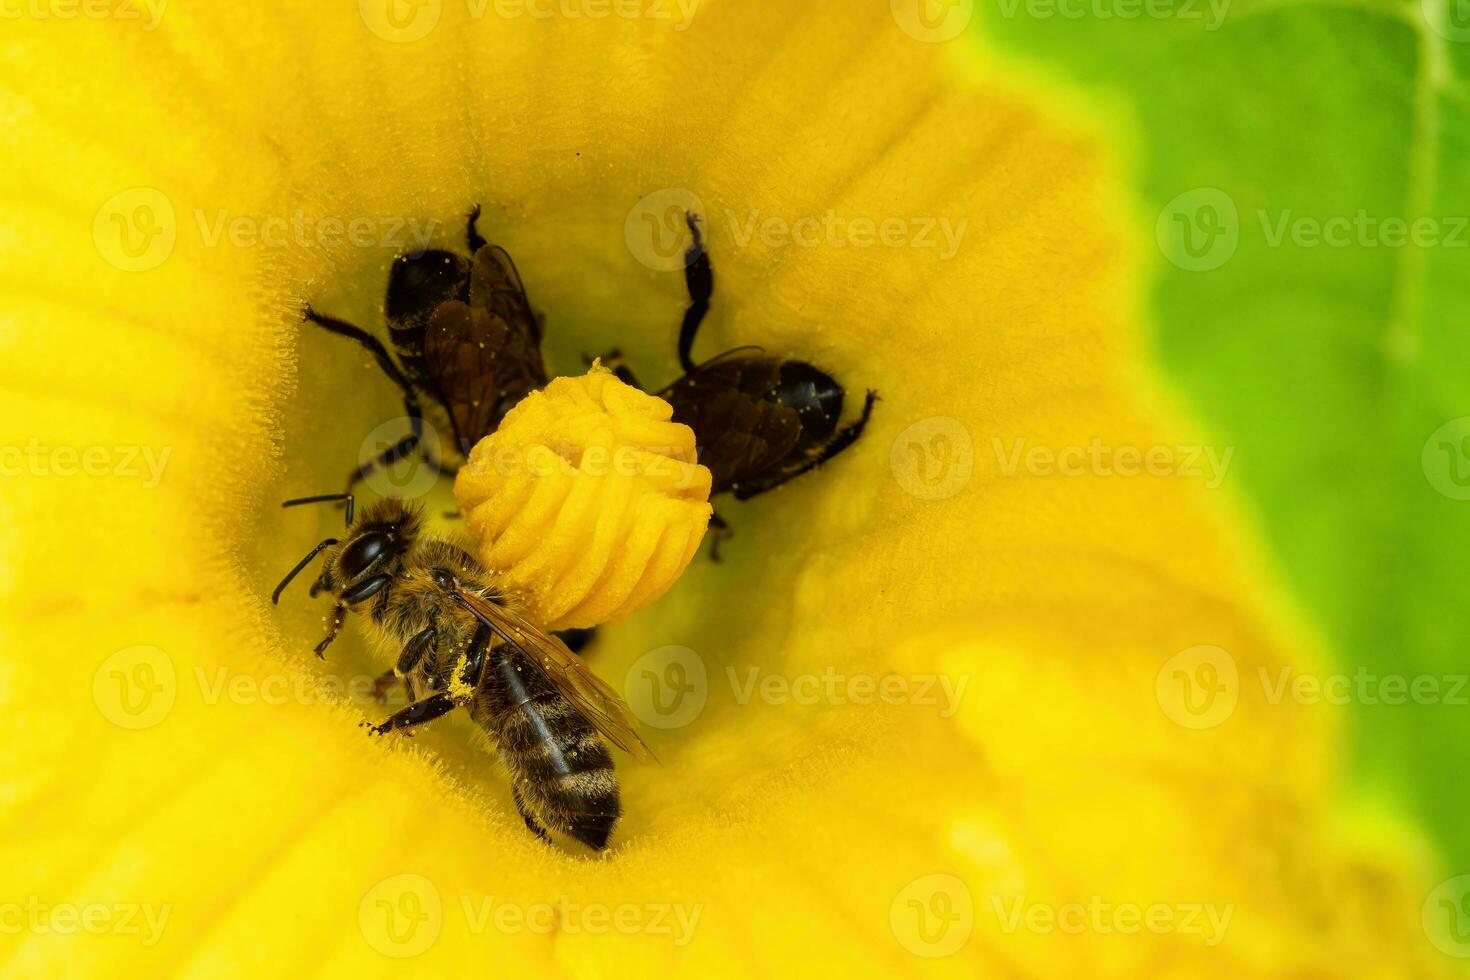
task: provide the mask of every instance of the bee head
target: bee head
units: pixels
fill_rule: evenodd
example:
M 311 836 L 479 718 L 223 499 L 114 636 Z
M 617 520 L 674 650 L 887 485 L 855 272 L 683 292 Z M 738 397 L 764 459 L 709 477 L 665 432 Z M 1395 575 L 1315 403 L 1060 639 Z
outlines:
M 421 252 L 400 255 L 394 260 L 390 273 L 385 303 L 385 310 L 390 327 L 394 329 L 411 329 L 421 326 L 441 303 L 451 300 L 468 300 L 471 262 L 462 256 L 443 250 L 426 250 Z
M 399 570 L 401 559 L 413 546 L 419 530 L 419 515 L 397 498 L 387 498 L 368 507 L 350 527 L 348 536 L 328 559 L 314 592 L 324 590 L 337 592 L 342 601 L 353 606 L 375 595 L 390 583 Z
M 796 410 L 802 423 L 802 438 L 798 445 L 803 448 L 823 443 L 832 437 L 842 412 L 844 396 L 844 389 L 834 378 L 807 362 L 790 360 L 782 363 L 776 388 L 768 395 L 768 399 Z
M 334 567 L 345 585 L 363 579 L 379 569 L 399 551 L 395 527 L 367 528 L 342 547 Z

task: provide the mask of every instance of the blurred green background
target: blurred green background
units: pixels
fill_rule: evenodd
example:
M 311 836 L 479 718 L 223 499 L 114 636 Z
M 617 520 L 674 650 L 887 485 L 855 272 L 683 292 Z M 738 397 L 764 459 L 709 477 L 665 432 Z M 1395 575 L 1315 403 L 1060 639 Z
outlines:
M 1462 638 L 1470 634 L 1461 567 L 1470 536 L 1470 450 L 1470 426 L 1441 428 L 1470 413 L 1470 129 L 1469 125 L 1470 5 L 1463 0 L 1403 4 L 1157 0 L 1146 7 L 1120 0 L 975 0 L 971 29 L 979 43 L 1055 79 L 1117 129 L 1148 243 L 1160 242 L 1147 283 L 1153 346 L 1165 377 L 1219 444 L 1238 447 L 1226 485 L 1253 515 L 1297 604 L 1328 639 L 1343 673 L 1447 677 L 1468 672 Z M 1461 759 L 1470 731 L 1470 706 L 1445 704 L 1369 704 L 1356 697 L 1348 707 L 1320 706 L 1346 715 L 1352 741 L 1352 777 L 1360 800 L 1386 800 L 1415 814 L 1436 835 L 1451 873 L 1470 871 L 1470 767 Z M 1418 244 L 1400 239 L 1389 219 L 1421 220 Z M 1330 240 L 1316 240 L 1311 230 L 1337 218 Z M 1169 234 L 1197 236 L 1187 248 Z

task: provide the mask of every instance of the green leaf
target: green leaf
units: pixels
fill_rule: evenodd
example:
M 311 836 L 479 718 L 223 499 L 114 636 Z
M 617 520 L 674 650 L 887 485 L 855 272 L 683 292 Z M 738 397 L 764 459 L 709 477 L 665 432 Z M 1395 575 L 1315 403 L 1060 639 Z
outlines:
M 1464 567 L 1470 548 L 1470 504 L 1457 481 L 1470 476 L 1470 428 L 1437 431 L 1470 412 L 1470 134 L 1465 76 L 1470 67 L 1470 11 L 1463 0 L 1404 4 L 1208 3 L 1160 0 L 1128 20 L 1129 0 L 998 1 L 980 27 L 989 45 L 1029 62 L 1094 102 L 1126 139 L 1149 238 L 1160 238 L 1147 295 L 1155 348 L 1166 376 L 1193 405 L 1217 441 L 1238 449 L 1226 486 L 1256 514 L 1294 596 L 1325 632 L 1350 683 L 1347 706 L 1320 705 L 1323 712 L 1345 712 L 1353 738 L 1353 767 L 1360 793 L 1389 795 L 1418 813 L 1437 836 L 1452 867 L 1470 867 L 1470 831 L 1462 816 L 1470 775 L 1460 756 L 1470 737 L 1470 693 L 1455 680 L 1470 671 L 1470 615 Z M 1372 680 L 1392 676 L 1433 678 L 1395 705 L 1396 689 Z M 1421 223 L 1420 243 L 1395 244 L 1389 218 Z M 1181 214 L 1192 221 L 1198 258 L 1181 251 Z M 1211 255 L 1202 222 L 1214 215 L 1223 234 Z M 1331 219 L 1335 242 L 1313 241 L 1311 231 Z

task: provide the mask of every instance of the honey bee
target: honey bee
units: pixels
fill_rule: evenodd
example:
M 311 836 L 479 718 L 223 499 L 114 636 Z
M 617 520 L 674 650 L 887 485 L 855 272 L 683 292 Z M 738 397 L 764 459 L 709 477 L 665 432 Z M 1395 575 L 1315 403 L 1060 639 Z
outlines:
M 450 541 L 423 536 L 419 512 L 397 498 L 384 498 L 356 514 L 353 495 L 344 493 L 287 500 L 282 506 L 344 501 L 348 526 L 343 539 L 328 538 L 314 547 L 285 577 L 272 593 L 272 602 L 319 555 L 324 555 L 322 569 L 309 593 L 329 593 L 335 600 L 327 636 L 315 647 L 319 657 L 338 635 L 349 612 L 355 612 L 370 641 L 395 653 L 396 665 L 379 680 L 380 692 L 398 681 L 406 686 L 409 704 L 369 730 L 378 734 L 405 732 L 460 707 L 491 737 L 510 776 L 514 801 L 528 829 L 550 842 L 549 830 L 565 833 L 598 852 L 604 848 L 622 809 L 611 755 L 603 739 L 641 759 L 651 756 L 624 701 L 560 642 L 524 619 L 517 597 L 500 589 L 471 552 Z
M 859 418 L 839 429 L 845 398 L 844 388 L 831 375 L 809 363 L 772 354 L 756 346 L 737 347 L 702 363 L 694 363 L 692 352 L 696 335 L 710 308 L 714 287 L 713 271 L 696 216 L 685 215 L 692 237 L 685 259 L 685 279 L 690 302 L 684 314 L 678 338 L 678 359 L 685 374 L 657 393 L 673 406 L 673 420 L 688 425 L 695 432 L 700 462 L 712 472 L 711 496 L 728 492 L 741 501 L 769 491 L 822 465 L 856 442 L 867 424 L 879 395 L 868 389 Z M 642 387 L 615 349 L 603 358 L 627 384 Z M 711 519 L 712 556 L 718 561 L 718 544 L 730 534 L 728 525 L 717 513 Z
M 348 490 L 378 469 L 421 451 L 424 422 L 423 397 L 453 432 L 452 460 L 445 461 L 424 454 L 426 462 L 443 473 L 452 473 L 474 445 L 497 428 L 504 415 L 525 396 L 549 381 L 541 353 L 542 319 L 533 311 L 516 267 L 505 249 L 487 243 L 477 230 L 480 207 L 469 211 L 466 235 L 470 256 L 434 249 L 399 255 L 391 266 L 383 309 L 396 359 L 376 336 L 350 323 L 321 315 L 307 305 L 303 318 L 330 332 L 351 339 L 372 353 L 382 371 L 401 390 L 411 431 L 375 458 L 364 462 L 349 476 Z
M 407 457 L 420 447 L 423 427 L 420 393 L 427 396 L 453 428 L 456 458 L 461 460 L 480 439 L 492 433 L 512 406 L 549 381 L 541 353 L 542 319 L 533 311 L 513 261 L 503 248 L 487 244 L 477 230 L 478 206 L 469 212 L 467 234 L 471 258 L 438 249 L 399 256 L 392 265 L 384 308 L 397 358 L 396 362 L 377 338 L 353 325 L 306 310 L 306 318 L 329 331 L 353 339 L 374 354 L 382 371 L 402 390 L 411 433 L 350 474 L 348 489 L 377 469 Z M 729 492 L 740 501 L 765 493 L 822 465 L 858 441 L 879 396 L 868 389 L 858 420 L 840 427 L 846 389 L 828 373 L 807 362 L 772 354 L 756 346 L 739 347 L 699 364 L 691 357 L 696 336 L 711 306 L 715 275 L 695 215 L 685 217 L 692 237 L 685 259 L 685 280 L 690 299 L 678 333 L 678 360 L 685 374 L 655 394 L 672 404 L 674 420 L 694 430 L 701 463 L 712 472 L 711 496 Z M 627 384 L 643 387 L 615 349 L 602 358 Z M 731 532 L 718 512 L 711 518 L 711 556 L 718 559 L 719 542 Z M 447 474 L 458 467 L 426 456 L 428 463 Z

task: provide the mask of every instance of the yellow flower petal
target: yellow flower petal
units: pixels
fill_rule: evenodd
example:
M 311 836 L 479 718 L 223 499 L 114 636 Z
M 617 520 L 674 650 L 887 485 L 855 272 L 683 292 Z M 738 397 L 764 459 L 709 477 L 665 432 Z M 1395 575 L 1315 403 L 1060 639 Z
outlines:
M 1139 381 L 1135 295 L 1140 262 L 1100 138 L 995 65 L 962 66 L 955 50 L 909 36 L 884 5 L 706 1 L 691 21 L 520 16 L 454 4 L 334 4 L 172 5 L 154 31 L 122 20 L 8 21 L 0 99 L 14 163 L 3 208 L 4 464 L 0 581 L 7 894 L 27 924 L 0 937 L 7 974 L 443 976 L 464 970 L 578 975 L 929 972 L 961 976 L 1396 977 L 1438 975 L 1443 962 L 1418 929 L 1427 862 L 1409 836 L 1366 831 L 1337 798 L 1335 737 L 1310 710 L 1240 684 L 1231 716 L 1199 731 L 1172 722 L 1157 697 L 1159 671 L 1180 651 L 1218 646 L 1242 671 L 1311 665 L 1310 646 L 1270 607 L 1218 501 L 1182 478 L 1042 477 L 1007 468 L 997 446 L 1173 445 L 1191 438 Z M 365 739 L 356 724 L 381 712 L 362 687 L 386 665 L 346 641 L 323 666 L 310 655 L 323 611 L 296 593 L 276 612 L 263 599 L 284 569 L 341 518 L 276 508 L 283 497 L 335 488 L 395 397 L 363 353 L 298 326 L 303 301 L 376 328 L 386 267 L 415 221 L 434 219 L 433 243 L 456 247 L 466 206 L 484 204 L 483 231 L 515 255 L 563 373 L 616 342 L 652 381 L 666 380 L 684 289 L 660 215 L 693 199 L 702 207 L 720 279 L 703 353 L 751 342 L 807 359 L 884 398 L 860 444 L 816 474 L 726 513 L 737 531 L 722 565 L 696 561 L 667 600 L 604 633 L 593 662 L 649 718 L 662 768 L 621 764 L 627 814 L 605 861 L 542 846 L 520 826 L 501 776 L 463 719 L 446 719 L 410 742 Z M 1093 903 L 1231 909 L 1226 930 L 1044 930 L 1027 915 L 1085 910 Z M 908 247 L 827 243 L 828 214 L 847 235 L 900 218 Z M 88 913 L 98 929 L 57 929 L 56 908 Z M 371 248 L 345 241 L 351 220 L 366 219 Z M 917 689 L 942 676 L 958 697 Z

